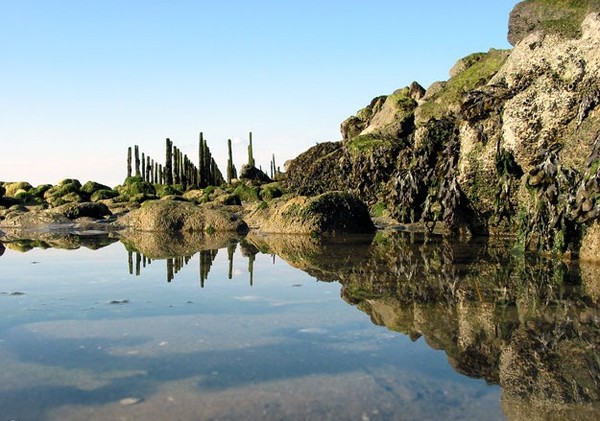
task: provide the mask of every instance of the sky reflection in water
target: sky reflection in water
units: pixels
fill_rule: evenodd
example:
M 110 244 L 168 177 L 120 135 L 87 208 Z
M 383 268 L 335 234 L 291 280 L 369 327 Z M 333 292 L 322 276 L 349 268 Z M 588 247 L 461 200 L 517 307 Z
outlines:
M 472 304 L 467 287 L 454 293 L 466 295 L 455 303 L 443 302 L 431 281 L 426 272 L 445 274 L 453 267 L 458 281 L 470 286 L 461 250 L 454 250 L 452 264 L 445 264 L 443 248 L 426 250 L 410 247 L 379 257 L 379 249 L 392 251 L 398 244 L 379 238 L 379 246 L 343 246 L 296 248 L 287 243 L 271 244 L 271 250 L 259 241 L 217 250 L 196 252 L 185 258 L 155 260 L 127 250 L 119 242 L 97 250 L 34 249 L 22 254 L 7 248 L 0 260 L 0 300 L 3 311 L 0 322 L 0 408 L 7 419 L 161 419 L 299 419 L 435 419 L 500 419 L 521 412 L 522 396 L 501 397 L 498 382 L 498 361 L 479 349 L 491 346 L 485 330 L 511 329 L 497 317 L 486 321 L 488 304 L 498 313 L 498 298 L 490 304 L 485 279 L 474 289 L 483 302 Z M 411 263 L 428 289 L 427 301 L 420 290 L 402 290 Z M 576 408 L 581 414 L 594 415 L 592 407 Z M 424 256 L 432 251 L 440 251 L 438 260 Z M 336 275 L 343 283 L 322 282 Z M 403 302 L 408 296 L 415 300 L 410 306 Z M 382 265 L 377 258 L 386 258 L 389 264 Z M 467 343 L 479 337 L 481 344 Z M 499 340 L 509 335 L 496 332 Z M 390 266 L 396 280 L 390 281 Z

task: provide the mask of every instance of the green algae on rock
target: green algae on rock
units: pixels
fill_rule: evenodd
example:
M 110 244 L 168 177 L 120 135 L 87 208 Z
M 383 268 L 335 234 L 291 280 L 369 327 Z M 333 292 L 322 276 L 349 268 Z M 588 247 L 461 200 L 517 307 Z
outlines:
M 206 205 L 200 206 L 187 202 L 164 200 L 146 201 L 141 208 L 132 211 L 118 220 L 118 224 L 126 228 L 143 231 L 162 231 L 173 232 L 177 231 L 188 232 L 215 232 L 228 231 L 242 233 L 247 231 L 248 227 L 238 214 L 225 207 L 211 206 Z
M 375 228 L 370 218 L 366 205 L 354 195 L 342 192 L 329 192 L 314 197 L 298 196 L 281 198 L 272 200 L 266 207 L 260 204 L 245 217 L 251 226 L 257 227 L 260 232 L 271 233 L 321 235 L 333 235 L 355 233 L 368 233 L 373 232 Z

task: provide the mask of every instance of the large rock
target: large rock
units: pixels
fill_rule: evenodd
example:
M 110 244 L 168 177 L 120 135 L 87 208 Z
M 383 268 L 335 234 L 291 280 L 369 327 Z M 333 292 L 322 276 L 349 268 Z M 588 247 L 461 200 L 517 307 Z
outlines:
M 112 214 L 108 207 L 105 204 L 96 202 L 84 202 L 82 203 L 69 203 L 50 209 L 49 212 L 60 214 L 70 219 L 75 219 L 83 217 L 87 217 L 97 219 L 101 219 Z
M 594 0 L 580 0 L 567 2 L 556 0 L 527 0 L 516 5 L 510 14 L 508 36 L 508 40 L 513 46 L 517 44 L 534 32 L 551 33 L 560 35 L 564 37 L 575 38 L 581 34 L 580 26 L 585 16 L 590 13 L 600 11 L 600 3 Z
M 20 211 L 14 211 L 8 213 L 4 219 L 0 221 L 0 227 L 26 229 L 41 229 L 70 224 L 71 220 L 65 216 L 59 213 L 44 211 L 30 211 L 26 212 Z
M 250 225 L 257 228 L 260 232 L 271 233 L 323 235 L 366 233 L 374 232 L 375 228 L 370 218 L 368 210 L 365 204 L 352 194 L 340 192 L 329 192 L 315 197 L 296 196 L 290 199 L 275 199 L 266 206 L 258 205 L 255 209 L 247 218 Z
M 147 200 L 155 199 L 157 194 L 155 187 L 151 183 L 144 181 L 141 177 L 138 176 L 134 177 L 130 177 L 126 178 L 123 185 L 117 186 L 114 188 L 118 193 L 129 200 L 141 202 Z
M 246 180 L 255 181 L 259 183 L 268 183 L 272 182 L 268 175 L 259 169 L 251 165 L 244 164 L 241 168 L 240 172 L 239 179 Z
M 247 231 L 248 227 L 242 219 L 228 207 L 208 206 L 197 206 L 189 202 L 162 200 L 145 202 L 141 208 L 132 211 L 118 220 L 118 224 L 135 230 L 145 231 L 186 232 L 215 232 L 228 231 L 242 233 Z
M 0 186 L 0 189 L 4 189 L 4 195 L 7 197 L 14 198 L 19 194 L 28 192 L 32 190 L 33 188 L 30 183 L 22 181 L 21 182 L 17 182 L 5 183 L 3 187 Z M 0 197 L 2 197 L 2 194 L 0 194 Z
M 410 87 L 406 87 L 398 90 L 388 96 L 382 96 L 374 98 L 368 106 L 360 111 L 354 116 L 350 117 L 341 124 L 341 130 L 344 141 L 348 141 L 360 135 L 370 135 L 380 137 L 390 137 L 395 138 L 404 136 L 413 129 L 414 111 L 417 105 L 417 101 L 421 99 L 426 92 L 417 82 L 413 82 Z

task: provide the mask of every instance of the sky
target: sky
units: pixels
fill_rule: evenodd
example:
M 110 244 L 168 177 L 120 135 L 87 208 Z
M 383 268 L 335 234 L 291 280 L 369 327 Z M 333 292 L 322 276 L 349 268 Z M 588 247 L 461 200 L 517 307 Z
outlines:
M 234 162 L 238 169 L 247 161 L 248 132 L 252 132 L 255 161 L 268 170 L 273 153 L 278 166 L 319 142 L 340 140 L 340 123 L 368 104 L 373 97 L 388 94 L 415 81 L 426 87 L 436 80 L 448 80 L 448 72 L 457 59 L 472 53 L 497 48 L 511 48 L 506 39 L 508 15 L 518 0 L 375 0 L 371 2 L 348 0 L 247 0 L 0 0 L 0 180 L 55 184 L 66 178 L 98 181 L 112 187 L 122 183 L 126 175 L 127 147 L 135 145 L 157 161 L 164 162 L 165 141 L 167 137 L 193 160 L 197 160 L 199 132 L 203 132 L 214 157 L 223 173 L 227 164 L 227 139 L 232 139 Z

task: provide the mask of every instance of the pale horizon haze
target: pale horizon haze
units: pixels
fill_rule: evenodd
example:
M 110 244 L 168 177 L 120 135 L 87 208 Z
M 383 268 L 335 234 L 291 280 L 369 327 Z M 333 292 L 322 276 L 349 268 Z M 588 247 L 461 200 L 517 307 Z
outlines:
M 273 153 L 279 166 L 319 142 L 340 140 L 340 123 L 368 104 L 373 97 L 388 94 L 415 81 L 427 88 L 434 81 L 448 79 L 448 71 L 458 59 L 474 52 L 511 48 L 506 39 L 508 17 L 517 0 L 331 1 L 251 1 L 33 0 L 0 0 L 0 143 L 0 180 L 55 184 L 66 178 L 97 181 L 114 187 L 126 177 L 126 149 L 134 144 L 157 161 L 164 162 L 164 147 L 167 136 L 196 163 L 199 131 L 203 133 L 222 172 L 226 167 L 228 137 L 234 141 L 234 160 L 238 170 L 247 160 L 248 132 L 252 131 L 255 161 L 267 171 Z

